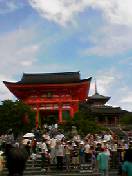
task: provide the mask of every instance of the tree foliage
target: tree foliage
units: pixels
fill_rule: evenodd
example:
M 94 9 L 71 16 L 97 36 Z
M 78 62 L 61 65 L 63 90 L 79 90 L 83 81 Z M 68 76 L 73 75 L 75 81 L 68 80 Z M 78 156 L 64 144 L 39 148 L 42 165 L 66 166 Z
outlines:
M 10 128 L 13 129 L 14 133 L 16 134 L 28 131 L 32 129 L 35 123 L 35 116 L 34 112 L 30 109 L 31 108 L 20 101 L 16 101 L 14 102 L 10 100 L 4 100 L 0 106 L 0 133 L 6 133 Z
M 99 132 L 103 130 L 107 130 L 106 128 L 96 123 L 96 116 L 91 113 L 89 108 L 87 106 L 87 108 L 83 106 L 80 106 L 79 110 L 75 115 L 73 119 L 69 118 L 71 120 L 67 120 L 64 124 L 61 125 L 62 130 L 63 128 L 68 134 L 71 130 L 72 126 L 76 126 L 79 133 L 80 134 L 83 136 L 87 135 L 89 133 L 95 133 Z
M 122 116 L 121 123 L 124 125 L 131 125 L 132 123 L 132 112 L 126 112 L 123 117 Z

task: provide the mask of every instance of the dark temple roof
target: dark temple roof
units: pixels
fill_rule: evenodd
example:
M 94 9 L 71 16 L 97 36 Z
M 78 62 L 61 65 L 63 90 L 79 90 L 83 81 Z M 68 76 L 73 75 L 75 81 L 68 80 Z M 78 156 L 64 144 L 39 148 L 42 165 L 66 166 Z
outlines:
M 118 113 L 123 113 L 122 109 L 119 107 L 115 107 L 109 106 L 103 105 L 105 106 L 98 106 L 100 107 L 95 106 L 91 107 L 91 111 L 92 113 L 105 114 L 111 114 L 115 113 L 120 114 Z
M 78 72 L 61 72 L 59 73 L 46 73 L 30 74 L 24 73 L 20 81 L 17 82 L 17 84 L 37 84 L 41 83 L 50 84 L 72 83 L 77 83 L 83 81 L 85 81 L 80 79 L 80 73 Z M 89 78 L 89 82 L 91 79 L 92 78 Z
M 106 96 L 105 96 L 98 94 L 100 93 L 96 93 L 88 98 L 91 100 L 109 100 L 111 98 Z

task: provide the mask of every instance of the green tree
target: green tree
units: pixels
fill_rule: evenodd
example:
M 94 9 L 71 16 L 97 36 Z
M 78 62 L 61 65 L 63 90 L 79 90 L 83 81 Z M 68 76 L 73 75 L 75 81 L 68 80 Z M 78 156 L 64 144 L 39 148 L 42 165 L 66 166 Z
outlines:
M 89 109 L 87 105 L 85 108 L 85 103 L 84 105 L 80 105 L 79 111 L 75 114 L 74 119 L 73 117 L 72 121 L 70 117 L 69 120 L 65 121 L 66 122 L 62 124 L 60 128 L 67 132 L 69 136 L 72 126 L 76 126 L 78 131 L 81 136 L 84 136 L 88 134 L 89 133 L 96 133 L 102 131 L 107 130 L 106 128 L 96 123 L 96 116 L 91 113 L 90 108 Z
M 128 125 L 132 124 L 132 112 L 129 112 L 125 113 L 121 120 L 121 123 L 127 125 Z
M 10 100 L 4 100 L 0 106 L 0 133 L 5 133 L 9 130 L 8 129 L 12 128 L 14 132 L 16 135 L 23 132 L 26 132 L 32 129 L 35 123 L 35 115 L 31 108 L 20 101 L 16 101 L 14 102 Z

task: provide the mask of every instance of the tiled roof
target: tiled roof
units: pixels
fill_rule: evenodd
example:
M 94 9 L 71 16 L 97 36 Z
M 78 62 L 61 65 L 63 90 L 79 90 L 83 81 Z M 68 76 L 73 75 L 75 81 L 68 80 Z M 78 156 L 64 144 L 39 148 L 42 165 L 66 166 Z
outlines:
M 93 99 L 94 100 L 109 100 L 110 98 L 111 97 L 104 96 L 97 93 L 96 93 L 88 98 L 91 100 Z
M 91 111 L 94 113 L 103 113 L 108 114 L 119 113 L 123 113 L 122 109 L 119 107 L 115 107 L 109 106 L 103 105 L 105 106 L 100 106 L 96 107 L 98 106 L 93 106 L 91 107 Z
M 83 81 L 85 81 L 80 79 L 80 73 L 78 72 L 61 72 L 59 73 L 46 73 L 30 74 L 24 73 L 20 81 L 16 82 L 19 84 L 35 84 L 42 83 L 49 84 L 68 83 L 75 83 Z M 89 78 L 89 82 L 91 79 L 92 78 Z

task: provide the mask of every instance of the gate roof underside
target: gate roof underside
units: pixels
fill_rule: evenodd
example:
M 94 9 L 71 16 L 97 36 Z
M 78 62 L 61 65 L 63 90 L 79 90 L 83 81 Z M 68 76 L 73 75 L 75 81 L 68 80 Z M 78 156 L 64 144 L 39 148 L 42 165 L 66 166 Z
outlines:
M 3 82 L 10 91 L 11 92 L 19 99 L 23 99 L 27 97 L 28 96 L 33 95 L 44 94 L 46 91 L 47 93 L 49 92 L 51 93 L 56 92 L 54 93 L 58 92 L 66 94 L 68 93 L 74 97 L 78 97 L 79 100 L 87 99 L 90 85 L 91 77 L 87 79 L 80 79 L 80 75 L 79 72 L 63 72 L 61 73 L 52 73 L 32 74 L 23 74 L 23 75 L 20 81 L 16 82 L 11 82 L 3 81 Z

